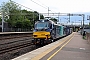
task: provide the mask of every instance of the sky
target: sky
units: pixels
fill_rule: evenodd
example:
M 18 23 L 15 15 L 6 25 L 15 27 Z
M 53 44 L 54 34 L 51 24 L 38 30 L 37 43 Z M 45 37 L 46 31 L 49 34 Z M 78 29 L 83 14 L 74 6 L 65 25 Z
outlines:
M 48 6 L 50 11 L 49 12 L 49 13 L 53 13 L 51 12 L 56 13 L 76 13 L 80 14 L 81 13 L 86 13 L 84 14 L 88 13 L 89 15 L 90 11 L 90 7 L 89 9 L 90 4 L 90 0 L 11 0 L 14 1 L 29 8 L 31 8 L 27 10 L 30 10 L 31 9 L 40 13 L 48 13 Z M 0 0 L 0 5 L 2 2 L 6 2 L 9 0 Z M 81 17 L 77 17 L 77 18 L 82 19 Z M 23 7 L 22 7 L 24 9 L 28 9 Z M 74 18 L 75 18 L 75 17 L 74 16 Z M 74 20 L 75 22 L 75 19 Z M 77 19 L 76 18 L 76 20 L 77 20 Z M 86 19 L 85 18 L 85 20 L 86 20 Z
M 49 9 L 51 10 L 51 12 L 61 12 L 61 13 L 85 13 L 85 12 L 90 12 L 90 9 L 89 6 L 90 6 L 90 0 L 11 0 L 17 2 L 17 3 L 21 4 L 29 8 L 30 8 L 39 12 L 48 12 L 48 7 L 49 7 Z M 0 0 L 0 5 L 2 2 L 6 2 L 10 0 Z M 43 7 L 39 6 L 39 5 L 42 5 Z M 39 5 L 36 4 L 37 2 Z M 35 4 L 34 2 L 36 2 Z M 33 2 L 33 1 L 35 1 Z
M 48 11 L 48 6 L 49 8 L 52 12 L 61 12 L 61 13 L 77 13 L 80 12 L 80 13 L 83 13 L 83 12 L 90 12 L 90 8 L 89 7 L 90 6 L 90 0 L 12 0 L 25 6 L 26 6 L 34 10 L 40 11 L 39 12 L 47 12 Z M 40 6 L 35 3 L 34 2 L 37 2 L 38 4 L 42 5 L 43 7 Z M 34 1 L 34 2 L 31 1 Z M 42 8 L 45 7 L 45 8 Z M 46 9 L 47 8 L 47 9 Z

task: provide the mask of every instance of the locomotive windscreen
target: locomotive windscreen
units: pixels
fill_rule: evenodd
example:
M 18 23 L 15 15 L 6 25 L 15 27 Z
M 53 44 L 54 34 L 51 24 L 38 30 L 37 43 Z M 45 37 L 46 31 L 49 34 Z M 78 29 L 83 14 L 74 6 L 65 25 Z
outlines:
M 49 24 L 48 22 L 39 22 L 35 25 L 35 29 L 39 29 L 48 28 Z

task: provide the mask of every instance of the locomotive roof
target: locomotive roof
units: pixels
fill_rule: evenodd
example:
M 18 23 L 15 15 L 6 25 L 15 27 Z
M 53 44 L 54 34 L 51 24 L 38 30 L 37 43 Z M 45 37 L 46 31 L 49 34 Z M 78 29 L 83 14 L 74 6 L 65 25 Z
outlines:
M 54 24 L 56 23 L 51 20 L 46 19 L 42 19 L 38 21 L 35 23 L 42 22 L 49 22 L 53 24 Z
M 47 22 L 47 21 L 55 25 L 62 26 L 61 24 L 57 24 L 53 21 L 49 19 L 42 19 L 38 21 L 34 24 L 37 24 L 39 22 Z

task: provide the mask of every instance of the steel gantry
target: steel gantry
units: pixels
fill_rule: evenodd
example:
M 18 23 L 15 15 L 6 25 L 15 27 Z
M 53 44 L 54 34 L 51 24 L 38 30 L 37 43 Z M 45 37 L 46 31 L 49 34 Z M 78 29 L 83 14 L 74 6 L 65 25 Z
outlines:
M 82 25 L 83 28 L 81 32 L 81 35 L 83 33 L 84 29 L 84 23 L 85 15 L 83 14 L 79 14 L 67 13 L 39 13 L 41 14 L 45 17 L 49 16 L 47 17 L 54 16 L 59 16 L 57 17 L 62 16 L 69 16 L 68 20 L 69 18 L 69 23 L 70 21 L 70 16 L 81 16 L 82 17 L 83 27 Z M 40 20 L 40 15 L 39 18 Z

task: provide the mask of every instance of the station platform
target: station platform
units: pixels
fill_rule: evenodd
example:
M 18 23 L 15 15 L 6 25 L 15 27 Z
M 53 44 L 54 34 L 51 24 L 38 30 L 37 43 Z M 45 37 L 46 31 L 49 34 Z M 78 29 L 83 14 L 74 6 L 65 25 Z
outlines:
M 26 33 L 34 33 L 31 31 L 29 32 L 0 32 L 0 36 L 2 34 L 17 34 L 20 33 L 18 34 L 23 33 L 21 34 Z
M 79 34 L 81 33 L 75 32 L 70 35 L 55 42 L 47 45 L 43 47 L 37 49 L 25 54 L 11 60 L 90 60 L 90 45 L 87 41 L 87 40 L 82 39 L 82 36 Z

